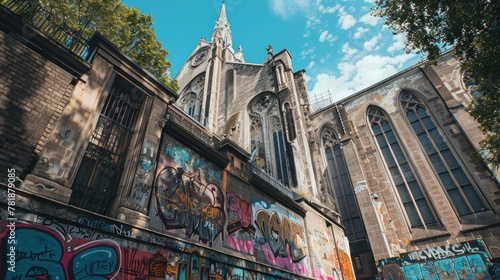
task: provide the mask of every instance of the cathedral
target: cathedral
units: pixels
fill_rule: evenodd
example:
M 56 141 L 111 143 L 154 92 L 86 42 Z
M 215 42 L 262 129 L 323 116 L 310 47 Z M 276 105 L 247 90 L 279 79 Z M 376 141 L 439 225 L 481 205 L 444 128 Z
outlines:
M 98 33 L 86 41 L 63 29 L 41 12 L 30 21 L 22 16 L 31 6 L 30 1 L 0 1 L 0 144 L 0 165 L 4 173 L 0 179 L 0 279 L 243 279 L 247 280 L 308 279 L 334 280 L 375 279 L 500 279 L 500 186 L 496 173 L 476 156 L 483 133 L 465 109 L 477 93 L 451 52 L 444 53 L 437 65 L 417 64 L 333 104 L 314 104 L 307 89 L 304 70 L 294 70 L 289 50 L 273 50 L 271 45 L 263 52 L 262 63 L 245 62 L 242 47 L 235 48 L 224 2 L 209 40 L 202 37 L 176 76 L 180 89 L 175 93 Z

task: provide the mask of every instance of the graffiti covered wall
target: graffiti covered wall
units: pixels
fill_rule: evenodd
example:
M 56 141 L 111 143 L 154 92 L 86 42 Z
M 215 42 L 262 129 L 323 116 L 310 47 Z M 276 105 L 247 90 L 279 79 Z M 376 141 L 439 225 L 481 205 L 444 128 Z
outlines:
M 165 229 L 170 233 L 178 234 L 190 240 L 203 243 L 211 246 L 220 241 L 225 221 L 225 201 L 221 186 L 222 170 L 198 154 L 171 137 L 165 134 L 162 142 L 160 158 L 155 187 L 156 209 Z
M 427 279 L 431 280 L 446 279 L 499 279 L 496 277 L 492 277 L 487 270 L 490 264 L 489 255 L 481 239 L 471 241 L 426 249 L 409 253 L 401 254 L 399 258 L 390 258 L 379 261 L 379 269 L 382 273 L 383 279 Z
M 255 255 L 259 261 L 263 261 L 279 268 L 285 269 L 301 275 L 308 275 L 307 243 L 302 218 L 283 207 L 278 204 L 273 204 L 260 197 L 254 196 L 252 199 L 252 209 L 254 221 L 256 229 L 255 249 Z
M 354 280 L 356 279 L 351 259 L 350 254 L 349 242 L 342 229 L 336 226 L 333 228 L 337 254 L 339 259 L 340 267 L 342 274 L 344 280 Z
M 309 238 L 311 243 L 311 253 L 312 251 L 311 261 L 313 268 L 313 275 L 315 279 L 324 280 L 338 280 L 342 279 L 339 260 L 335 248 L 331 227 L 326 227 L 325 223 L 318 223 L 310 224 L 309 222 L 308 227 Z
M 252 255 L 254 254 L 254 246 L 256 229 L 255 229 L 252 209 L 252 205 L 247 201 L 240 197 L 242 195 L 232 192 L 227 194 L 228 206 L 228 213 L 227 236 L 225 240 L 225 245 L 230 248 L 234 249 L 238 251 Z
M 15 242 L 11 244 L 9 237 L 12 231 L 6 220 L 6 207 L 0 204 L 0 275 L 0 279 L 12 280 L 33 279 L 108 279 L 136 280 L 141 279 L 160 280 L 207 279 L 211 280 L 236 279 L 262 280 L 293 279 L 298 278 L 279 271 L 272 271 L 273 275 L 266 274 L 263 266 L 247 264 L 248 268 L 241 268 L 239 260 L 216 252 L 164 237 L 127 229 L 124 224 L 117 224 L 94 217 L 86 217 L 76 218 L 76 223 L 67 223 L 50 217 L 19 210 L 15 230 Z M 36 223 L 26 223 L 35 216 Z M 8 265 L 9 260 L 14 260 L 14 266 Z M 13 245 L 14 250 L 10 250 Z

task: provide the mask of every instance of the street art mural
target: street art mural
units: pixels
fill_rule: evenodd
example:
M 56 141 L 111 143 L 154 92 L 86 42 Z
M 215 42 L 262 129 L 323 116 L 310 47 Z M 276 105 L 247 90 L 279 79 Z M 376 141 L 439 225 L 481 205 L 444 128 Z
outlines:
M 222 175 L 222 170 L 168 135 L 164 135 L 162 146 L 163 151 L 160 157 L 160 165 L 158 169 L 156 181 L 156 200 L 158 213 L 166 229 L 172 233 L 179 233 L 183 231 L 186 238 L 212 246 L 218 241 L 225 223 L 225 204 L 223 192 L 220 187 Z
M 63 236 L 52 230 L 47 228 L 22 224 L 16 224 L 15 233 L 15 242 L 9 242 L 8 236 L 12 231 L 7 228 L 6 223 L 0 221 L 0 229 L 5 229 L 0 234 L 2 259 L 0 263 L 1 279 L 14 279 L 18 280 L 25 279 L 112 279 L 118 275 L 121 259 L 121 252 L 117 244 L 113 240 L 86 241 L 82 239 L 78 240 L 72 240 L 67 236 Z M 8 268 L 5 267 L 9 260 L 13 263 Z M 13 256 L 4 253 L 9 251 Z
M 254 220 L 252 210 L 252 205 L 248 202 L 240 198 L 239 194 L 233 193 L 228 193 L 227 196 L 228 207 L 227 226 L 227 236 L 224 243 L 231 248 L 238 250 L 238 251 L 252 255 L 254 254 L 254 250 L 255 234 L 256 230 L 253 224 Z
M 264 256 L 266 262 L 274 266 L 288 270 L 301 275 L 307 275 L 308 271 L 307 247 L 303 223 L 302 220 L 294 215 L 286 209 L 276 204 L 271 204 L 264 200 L 253 196 L 252 200 L 253 214 L 255 219 L 256 233 L 255 245 Z
M 314 224 L 309 226 L 309 233 L 312 250 L 312 260 L 313 270 L 312 272 L 315 279 L 324 280 L 338 280 L 342 279 L 338 257 L 335 250 L 335 242 L 332 240 L 333 236 L 331 230 L 325 226 L 322 229 L 319 224 Z
M 344 235 L 343 230 L 335 226 L 333 230 L 334 234 L 336 251 L 342 274 L 344 280 L 355 280 L 356 278 L 354 272 L 353 266 L 351 261 L 349 243 L 348 239 Z
M 167 238 L 154 239 L 139 235 L 134 237 L 149 242 L 149 244 L 135 242 L 130 239 L 125 239 L 115 234 L 111 234 L 109 238 L 102 238 L 106 235 L 90 228 L 66 224 L 51 219 L 45 220 L 41 223 L 51 226 L 36 224 L 21 223 L 20 218 L 16 224 L 15 244 L 8 244 L 10 230 L 7 226 L 7 221 L 0 221 L 0 279 L 12 280 L 35 279 L 82 279 L 158 280 L 162 279 L 173 280 L 183 280 L 187 279 L 200 280 L 230 280 L 234 279 L 257 280 L 300 279 L 295 276 L 287 275 L 281 271 L 272 271 L 273 275 L 263 273 L 264 268 L 254 266 L 252 270 L 246 269 L 218 261 L 226 257 L 226 261 L 239 262 L 232 258 L 201 248 L 191 247 L 187 244 L 176 242 Z M 15 269 L 8 269 L 8 255 L 10 246 L 15 246 L 14 256 L 15 262 Z M 95 231 L 91 235 L 94 239 L 84 239 L 88 231 Z M 116 228 L 121 228 L 121 225 L 112 225 Z
M 471 241 L 436 247 L 418 251 L 402 254 L 397 258 L 390 258 L 379 261 L 379 269 L 383 279 L 409 280 L 414 279 L 427 279 L 432 280 L 455 279 L 465 279 L 469 280 L 484 279 L 500 279 L 498 276 L 492 276 L 488 270 L 493 271 L 495 264 L 489 260 L 489 255 L 481 239 Z

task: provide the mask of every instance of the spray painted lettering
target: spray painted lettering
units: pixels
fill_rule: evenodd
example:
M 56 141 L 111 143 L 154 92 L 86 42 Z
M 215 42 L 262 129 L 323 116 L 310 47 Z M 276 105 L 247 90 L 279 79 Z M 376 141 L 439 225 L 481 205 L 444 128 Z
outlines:
M 476 253 L 480 251 L 477 243 L 473 244 L 469 242 L 448 245 L 431 248 L 409 253 L 404 255 L 406 260 L 412 262 L 417 262 L 429 260 L 439 260 L 466 254 Z
M 481 240 L 472 241 L 436 247 L 409 253 L 403 254 L 398 258 L 393 258 L 385 259 L 379 262 L 379 270 L 381 270 L 384 279 L 447 279 L 495 279 L 488 270 L 487 265 L 489 256 Z
M 280 218 L 277 212 L 273 211 L 270 215 L 266 210 L 259 210 L 256 216 L 255 223 L 260 231 L 262 239 L 269 245 L 275 257 L 291 257 L 293 263 L 299 262 L 306 257 L 306 251 L 303 245 L 303 240 L 305 240 L 302 226 L 295 222 L 290 221 L 287 217 Z
M 68 246 L 61 236 L 56 232 L 45 227 L 22 224 L 18 224 L 16 231 L 16 265 L 15 270 L 6 270 L 1 267 L 6 261 L 2 260 L 0 267 L 2 279 L 110 279 L 115 277 L 119 271 L 121 259 L 120 250 L 117 244 L 110 240 L 104 240 L 89 242 L 79 246 L 73 247 Z M 0 240 L 4 240 L 7 236 L 7 231 L 3 231 L 0 235 Z M 3 246 L 6 246 L 7 242 L 2 242 Z M 5 247 L 1 251 L 5 252 Z
M 198 241 L 211 246 L 218 238 L 223 229 L 225 222 L 225 200 L 220 186 L 222 170 L 215 167 L 209 162 L 168 135 L 164 135 L 162 146 L 165 152 L 159 157 L 162 164 L 158 169 L 155 185 L 157 207 L 159 215 L 167 230 L 176 233 L 182 234 L 182 229 L 189 240 L 194 236 L 198 236 Z
M 253 255 L 254 251 L 255 228 L 253 224 L 253 216 L 251 204 L 241 199 L 234 193 L 228 193 L 227 197 L 228 205 L 228 223 L 227 228 L 228 236 L 225 241 L 228 246 L 241 252 L 248 253 Z

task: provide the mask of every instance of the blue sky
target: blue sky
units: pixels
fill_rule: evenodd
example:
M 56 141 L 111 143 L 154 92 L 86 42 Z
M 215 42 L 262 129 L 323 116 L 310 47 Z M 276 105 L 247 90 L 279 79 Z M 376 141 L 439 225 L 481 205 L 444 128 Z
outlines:
M 291 53 L 294 71 L 306 69 L 308 90 L 312 96 L 319 96 L 330 92 L 333 101 L 339 100 L 378 82 L 385 78 L 419 62 L 421 56 L 404 53 L 404 35 L 394 36 L 391 31 L 383 25 L 383 19 L 370 16 L 370 10 L 376 0 L 225 0 L 225 6 L 232 34 L 234 50 L 241 45 L 246 63 L 263 63 L 267 56 L 266 46 L 272 45 L 275 53 L 286 48 Z M 167 59 L 172 63 L 171 73 L 175 76 L 203 35 L 209 41 L 223 1 L 215 0 L 168 1 L 162 0 L 122 0 L 127 6 L 139 8 L 142 13 L 152 14 L 157 37 L 170 54 Z

